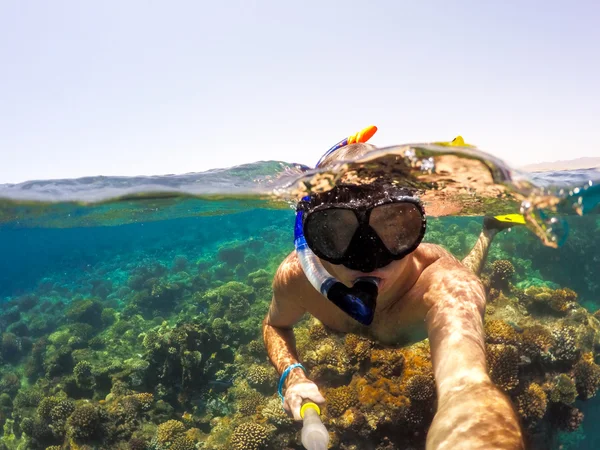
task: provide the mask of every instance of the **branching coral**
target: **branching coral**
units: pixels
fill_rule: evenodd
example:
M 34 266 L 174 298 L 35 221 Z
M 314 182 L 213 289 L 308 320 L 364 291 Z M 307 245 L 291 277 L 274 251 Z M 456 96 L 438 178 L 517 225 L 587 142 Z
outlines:
M 264 343 L 261 339 L 254 339 L 256 340 L 252 340 L 247 344 L 246 348 L 249 354 L 254 356 L 261 355 L 266 355 L 266 351 Z
M 101 303 L 95 300 L 89 299 L 84 300 L 77 300 L 71 303 L 68 309 L 66 310 L 65 315 L 70 322 L 81 323 L 85 323 L 97 328 L 102 325 L 102 313 L 103 307 Z
M 250 312 L 250 303 L 254 298 L 254 290 L 251 286 L 235 281 L 231 281 L 215 289 L 209 291 L 204 294 L 202 298 L 202 303 L 208 305 L 209 312 L 214 317 L 223 317 L 228 320 L 234 322 L 238 321 L 247 317 Z
M 267 430 L 263 425 L 252 422 L 248 422 L 240 425 L 235 429 L 231 437 L 230 444 L 230 448 L 233 450 L 260 450 L 265 448 L 268 443 L 269 437 Z
M 172 444 L 169 448 L 169 450 L 196 450 L 196 441 L 188 436 L 185 435 L 177 437 Z
M 525 328 L 525 329 L 522 335 L 523 346 L 522 347 L 525 354 L 532 359 L 538 359 L 547 357 L 550 348 L 556 343 L 550 331 L 541 325 L 536 325 Z

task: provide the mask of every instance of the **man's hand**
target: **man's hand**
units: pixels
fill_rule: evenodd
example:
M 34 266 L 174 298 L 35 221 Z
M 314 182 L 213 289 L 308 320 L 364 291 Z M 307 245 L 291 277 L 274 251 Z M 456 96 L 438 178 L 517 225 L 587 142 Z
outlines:
M 326 402 L 315 383 L 305 377 L 296 381 L 291 381 L 285 392 L 284 399 L 284 408 L 287 412 L 292 414 L 294 419 L 298 421 L 301 420 L 300 411 L 302 404 L 305 400 L 309 400 L 321 406 Z

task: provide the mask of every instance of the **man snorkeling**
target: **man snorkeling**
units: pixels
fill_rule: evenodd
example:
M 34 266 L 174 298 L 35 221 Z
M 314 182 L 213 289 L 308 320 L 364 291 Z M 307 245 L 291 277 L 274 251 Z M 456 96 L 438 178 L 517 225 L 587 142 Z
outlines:
M 524 449 L 524 444 L 518 418 L 508 397 L 492 383 L 487 371 L 483 317 L 486 302 L 484 289 L 478 275 L 482 268 L 493 237 L 503 226 L 492 220 L 486 220 L 478 241 L 472 251 L 462 262 L 438 245 L 421 243 L 427 226 L 424 207 L 411 190 L 380 181 L 364 185 L 339 185 L 327 192 L 306 197 L 298 204 L 295 231 L 296 249 L 281 263 L 273 282 L 273 299 L 263 325 L 263 335 L 269 358 L 280 374 L 280 391 L 285 409 L 298 421 L 302 404 L 308 400 L 321 405 L 326 402 L 318 388 L 307 376 L 297 356 L 293 327 L 307 311 L 327 327 L 335 331 L 359 334 L 386 345 L 399 344 L 429 338 L 438 402 L 438 407 L 427 437 L 427 449 Z M 371 130 L 340 143 L 324 156 L 317 166 L 326 167 L 336 161 L 352 159 L 374 148 L 364 143 L 375 131 Z

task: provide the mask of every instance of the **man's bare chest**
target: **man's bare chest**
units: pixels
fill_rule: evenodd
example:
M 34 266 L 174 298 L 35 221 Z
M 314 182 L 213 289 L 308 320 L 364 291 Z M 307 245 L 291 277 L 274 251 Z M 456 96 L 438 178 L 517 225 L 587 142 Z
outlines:
M 401 345 L 421 340 L 427 337 L 426 329 L 424 323 L 424 316 L 420 308 L 396 304 L 391 307 L 376 309 L 375 316 L 372 324 L 368 326 L 362 325 L 351 318 L 322 296 L 317 303 L 315 300 L 314 306 L 309 308 L 308 312 L 320 321 L 327 327 L 335 331 L 343 333 L 353 333 L 361 335 L 385 345 Z

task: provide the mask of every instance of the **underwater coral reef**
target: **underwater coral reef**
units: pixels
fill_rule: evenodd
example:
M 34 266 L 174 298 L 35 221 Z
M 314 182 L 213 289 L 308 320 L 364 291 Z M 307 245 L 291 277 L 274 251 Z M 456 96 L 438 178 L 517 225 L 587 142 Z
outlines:
M 271 280 L 280 262 L 290 250 L 293 218 L 289 211 L 250 211 L 245 213 L 102 228 L 51 230 L 6 230 L 0 239 L 27 239 L 27 254 L 5 264 L 0 315 L 0 423 L 2 430 L 0 449 L 112 449 L 151 450 L 232 449 L 236 450 L 301 449 L 298 424 L 287 416 L 276 393 L 277 374 L 268 361 L 261 337 L 261 324 L 271 300 Z M 511 398 L 525 429 L 529 449 L 593 448 L 593 432 L 585 433 L 588 413 L 600 386 L 600 293 L 591 266 L 600 253 L 590 234 L 600 227 L 597 217 L 572 224 L 574 240 L 558 250 L 548 249 L 522 228 L 503 233 L 494 241 L 482 278 L 488 294 L 485 324 L 489 371 L 494 382 Z M 387 347 L 355 334 L 339 335 L 307 316 L 295 330 L 299 356 L 328 401 L 321 417 L 330 433 L 330 449 L 424 449 L 425 437 L 436 408 L 436 392 L 427 340 L 400 347 Z M 479 218 L 431 219 L 426 240 L 443 245 L 460 258 L 470 251 L 482 226 Z

